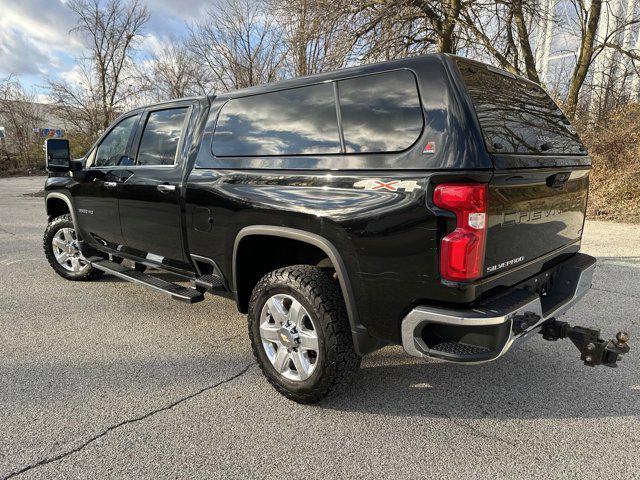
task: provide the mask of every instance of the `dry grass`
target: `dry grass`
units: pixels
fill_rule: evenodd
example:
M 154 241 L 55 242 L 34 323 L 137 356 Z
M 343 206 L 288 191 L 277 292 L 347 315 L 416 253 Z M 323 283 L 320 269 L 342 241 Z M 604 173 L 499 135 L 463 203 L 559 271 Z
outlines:
M 583 130 L 581 135 L 593 160 L 593 168 L 590 178 L 590 191 L 588 213 L 589 218 L 627 222 L 640 223 L 640 103 L 634 103 L 613 111 L 597 126 Z

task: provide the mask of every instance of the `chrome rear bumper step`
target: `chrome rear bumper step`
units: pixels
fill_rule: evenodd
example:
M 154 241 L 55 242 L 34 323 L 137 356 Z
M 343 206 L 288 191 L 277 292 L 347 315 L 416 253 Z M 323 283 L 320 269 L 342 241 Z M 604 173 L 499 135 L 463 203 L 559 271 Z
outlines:
M 142 285 L 169 295 L 174 299 L 188 303 L 195 303 L 204 300 L 204 294 L 196 289 L 187 287 L 163 280 L 159 278 L 107 260 L 90 261 L 93 267 L 110 275 L 113 275 L 124 280 Z
M 578 254 L 572 258 L 497 296 L 480 303 L 477 307 L 469 309 L 459 309 L 425 306 L 419 306 L 410 311 L 403 320 L 401 326 L 402 345 L 408 354 L 419 357 L 433 357 L 452 362 L 467 363 L 479 363 L 497 359 L 509 350 L 514 343 L 540 328 L 545 323 L 563 314 L 590 290 L 596 260 L 588 255 Z M 538 293 L 535 289 L 543 279 L 551 276 L 554 280 L 554 286 L 551 292 Z

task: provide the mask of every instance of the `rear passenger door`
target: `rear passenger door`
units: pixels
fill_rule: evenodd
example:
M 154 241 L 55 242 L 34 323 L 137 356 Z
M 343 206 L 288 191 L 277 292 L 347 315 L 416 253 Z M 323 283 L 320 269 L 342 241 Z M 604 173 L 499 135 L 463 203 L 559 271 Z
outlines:
M 175 103 L 149 109 L 144 112 L 132 149 L 134 164 L 129 170 L 131 174 L 122 184 L 120 188 L 119 209 L 123 236 L 128 253 L 142 257 L 153 263 L 183 268 L 187 261 L 185 257 L 182 234 L 181 201 L 181 189 L 184 159 L 181 152 L 184 141 L 184 134 L 192 107 L 190 103 Z

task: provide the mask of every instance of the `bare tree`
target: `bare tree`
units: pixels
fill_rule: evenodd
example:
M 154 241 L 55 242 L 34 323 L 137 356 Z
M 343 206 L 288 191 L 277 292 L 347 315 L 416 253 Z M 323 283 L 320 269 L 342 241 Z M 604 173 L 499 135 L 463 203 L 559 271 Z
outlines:
M 580 34 L 579 48 L 575 66 L 569 82 L 565 108 L 569 117 L 575 117 L 581 91 L 596 58 L 606 50 L 611 49 L 630 58 L 634 62 L 640 60 L 640 53 L 633 49 L 629 49 L 621 40 L 622 35 L 630 26 L 640 23 L 640 19 L 628 14 L 620 15 L 610 10 L 611 6 L 607 0 L 571 0 L 573 6 L 577 15 Z
M 558 18 L 555 11 L 545 11 L 545 5 L 556 5 L 552 2 L 540 2 L 536 0 L 504 0 L 492 1 L 479 0 L 467 5 L 461 11 L 462 23 L 459 34 L 466 37 L 470 50 L 480 55 L 487 54 L 501 67 L 513 73 L 525 76 L 540 84 L 541 78 L 537 68 L 546 69 L 541 65 L 537 66 L 532 43 L 532 31 L 538 32 L 538 40 L 552 34 L 544 25 L 554 25 L 560 35 L 566 35 L 577 39 L 575 63 L 570 72 L 566 72 L 563 78 L 544 78 L 563 101 L 568 116 L 574 119 L 583 88 L 596 72 L 598 76 L 591 88 L 591 105 L 596 100 L 604 106 L 602 111 L 617 106 L 624 95 L 615 93 L 632 88 L 626 86 L 632 84 L 628 77 L 637 75 L 640 64 L 640 50 L 629 48 L 630 28 L 638 22 L 634 15 L 632 2 L 627 2 L 631 11 L 622 13 L 622 2 L 606 0 L 571 0 L 566 4 L 574 8 L 567 22 Z M 595 68 L 596 60 L 602 54 L 610 60 L 608 66 Z M 623 68 L 623 56 L 632 68 Z M 617 52 L 618 57 L 613 59 L 612 52 Z M 566 71 L 563 64 L 559 69 Z M 537 44 L 538 49 L 545 47 Z M 622 75 L 617 74 L 622 69 Z
M 536 83 L 541 83 L 535 61 L 534 51 L 531 42 L 531 25 L 539 25 L 547 15 L 553 15 L 553 12 L 545 12 L 536 0 L 502 0 L 498 1 L 476 1 L 461 12 L 465 24 L 461 29 L 462 33 L 467 35 L 470 44 L 476 43 L 496 61 L 503 68 L 513 73 L 525 76 Z
M 415 8 L 407 2 L 396 5 L 387 1 L 372 3 L 352 14 L 350 22 L 352 26 L 356 54 L 362 62 L 388 60 L 426 53 L 434 50 L 437 43 L 437 37 L 430 25 L 422 16 L 416 14 Z
M 353 47 L 353 40 L 349 37 L 345 21 L 345 17 L 333 9 L 333 2 L 326 0 L 271 0 L 270 6 L 277 16 L 278 23 L 284 32 L 283 39 L 287 53 L 286 58 L 287 70 L 293 76 L 302 76 L 340 68 L 344 66 Z
M 436 2 L 425 0 L 412 0 L 413 5 L 428 19 L 437 35 L 438 41 L 438 51 L 444 53 L 456 53 L 456 27 L 459 25 L 460 15 L 464 5 L 462 0 L 441 0 Z
M 35 102 L 35 94 L 25 91 L 18 79 L 13 74 L 3 79 L 0 79 L 0 125 L 5 128 L 6 137 L 1 145 L 6 162 L 6 167 L 10 169 L 17 169 L 34 168 L 42 159 L 38 135 L 34 131 L 42 122 L 42 110 Z
M 138 68 L 139 82 L 141 82 L 141 90 L 149 96 L 151 101 L 160 101 L 208 93 L 209 86 L 206 77 L 195 59 L 193 54 L 181 39 L 175 39 L 170 40 L 160 53 L 154 56 Z
M 368 60 L 389 59 L 435 51 L 446 53 L 455 53 L 460 39 L 458 33 L 462 11 L 475 0 L 358 0 L 354 2 L 349 0 L 336 0 L 334 8 L 341 8 L 353 26 L 352 33 L 361 59 Z
M 518 45 L 522 54 L 522 60 L 526 74 L 529 79 L 538 83 L 540 82 L 535 62 L 535 59 L 530 41 L 530 35 L 528 25 L 527 15 L 531 18 L 537 18 L 536 12 L 540 13 L 537 1 L 513 0 L 512 5 L 513 17 L 516 27 L 518 41 Z M 551 12 L 545 12 L 547 16 Z
M 280 78 L 285 55 L 282 39 L 283 35 L 272 16 L 267 13 L 264 3 L 260 1 L 254 2 L 250 0 L 224 0 L 208 11 L 204 19 L 191 27 L 189 45 L 201 65 L 210 77 L 216 90 L 227 91 L 274 81 Z
M 100 93 L 100 87 L 96 84 L 93 65 L 89 61 L 81 60 L 76 71 L 77 77 L 73 82 L 62 80 L 49 80 L 48 84 L 50 101 L 55 105 L 60 117 L 64 118 L 69 130 L 80 145 L 87 147 L 98 137 L 101 131 L 105 128 L 103 112 L 104 107 Z
M 99 122 L 103 129 L 107 127 L 122 109 L 134 91 L 132 87 L 132 56 L 142 36 L 143 29 L 149 18 L 149 12 L 141 0 L 109 0 L 105 2 L 98 0 L 70 0 L 67 5 L 75 15 L 78 22 L 72 32 L 78 33 L 84 40 L 89 53 L 84 58 L 78 59 L 82 66 L 83 86 L 70 86 L 68 82 L 52 81 L 49 88 L 59 100 L 69 99 L 72 107 L 97 113 L 94 108 L 98 103 L 100 113 Z M 90 105 L 82 105 L 87 100 Z M 96 123 L 95 117 L 90 123 Z
M 579 94 L 593 60 L 596 54 L 596 36 L 600 20 L 602 9 L 602 0 L 591 0 L 590 5 L 587 7 L 585 0 L 575 0 L 574 4 L 579 15 L 581 37 L 578 56 L 577 55 L 576 63 L 569 86 L 565 107 L 569 116 L 574 118 L 576 111 Z

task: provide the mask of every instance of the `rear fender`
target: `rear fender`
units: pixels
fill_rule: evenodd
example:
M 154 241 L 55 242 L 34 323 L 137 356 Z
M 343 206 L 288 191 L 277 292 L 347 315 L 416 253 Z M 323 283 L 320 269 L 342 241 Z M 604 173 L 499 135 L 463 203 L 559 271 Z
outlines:
M 344 262 L 334 245 L 325 238 L 306 231 L 285 227 L 266 225 L 256 225 L 243 228 L 237 235 L 234 243 L 233 258 L 233 290 L 236 294 L 237 302 L 239 297 L 237 294 L 238 290 L 238 249 L 240 243 L 244 238 L 254 235 L 282 237 L 304 242 L 321 249 L 331 261 L 335 269 L 346 306 L 355 348 L 358 353 L 363 354 L 374 350 L 379 347 L 379 342 L 371 337 L 364 326 L 360 323 L 354 295 Z

